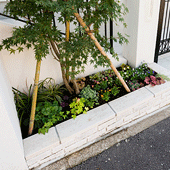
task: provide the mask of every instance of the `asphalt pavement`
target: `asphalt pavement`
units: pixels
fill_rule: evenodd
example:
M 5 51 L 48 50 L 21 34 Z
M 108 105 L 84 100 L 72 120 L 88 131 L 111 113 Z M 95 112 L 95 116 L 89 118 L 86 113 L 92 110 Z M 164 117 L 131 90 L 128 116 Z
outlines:
M 104 151 L 100 154 L 89 159 L 74 167 L 75 168 L 71 168 L 68 170 L 170 170 L 170 117 L 169 117 L 143 131 L 116 144 L 108 149 Z

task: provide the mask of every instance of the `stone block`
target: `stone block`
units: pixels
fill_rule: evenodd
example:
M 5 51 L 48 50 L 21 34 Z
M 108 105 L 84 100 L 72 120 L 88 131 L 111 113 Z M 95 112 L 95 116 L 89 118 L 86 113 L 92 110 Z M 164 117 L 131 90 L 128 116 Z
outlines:
M 76 150 L 74 149 L 78 148 L 87 143 L 87 138 L 84 139 L 73 144 L 69 146 L 64 149 L 66 154 L 67 154 L 73 150 Z
M 120 119 L 120 120 L 111 125 L 106 128 L 107 132 L 113 131 L 114 130 L 122 126 L 124 123 L 123 119 Z
M 56 127 L 62 144 L 63 143 L 67 142 L 68 144 L 71 140 L 75 142 L 76 142 L 76 139 L 83 135 L 86 135 L 85 132 L 88 133 L 90 132 L 87 132 L 93 128 L 95 129 L 99 124 L 102 124 L 102 122 L 106 122 L 106 121 L 115 117 L 115 112 L 107 105 L 109 104 L 105 104 L 103 105 L 98 107 L 92 110 L 88 111 L 88 113 L 77 116 L 75 120 L 73 119 L 71 119 L 62 123 L 57 125 Z
M 163 93 L 162 94 L 162 98 L 168 98 L 166 97 L 170 96 L 170 90 L 168 90 Z
M 62 150 L 63 150 L 63 145 L 59 144 L 61 145 L 53 145 L 52 150 L 51 148 L 52 154 L 57 153 Z
M 51 150 L 51 148 L 55 143 L 55 145 L 59 145 L 59 139 L 57 135 L 54 127 L 53 127 L 49 129 L 49 132 L 44 135 L 42 134 L 36 134 L 25 139 L 23 141 L 25 156 L 26 160 L 28 160 L 36 156 L 36 155 L 40 155 L 40 154 L 45 152 Z
M 145 87 L 147 88 L 145 89 L 147 89 L 154 94 L 155 97 L 163 94 L 166 92 L 168 92 L 170 89 L 170 81 L 163 84 L 154 86 L 149 85 Z
M 102 136 L 106 133 L 106 129 L 106 128 L 99 131 L 88 137 L 88 142 L 95 140 L 101 136 Z
M 141 105 L 141 104 L 146 102 L 146 103 L 153 98 L 153 94 L 150 92 L 144 87 L 142 88 L 140 88 L 140 89 L 130 93 L 113 101 L 109 102 L 109 104 L 114 111 L 115 111 L 117 116 L 122 115 L 123 117 L 122 112 L 124 112 L 124 113 L 133 109 L 134 108 L 136 108 Z
M 148 106 L 148 102 L 145 102 L 141 104 L 136 106 L 136 107 L 133 108 L 133 112 L 137 113 L 135 112 L 141 112 L 141 110 L 146 109 Z
M 152 106 L 156 106 L 159 105 L 162 99 L 162 94 L 155 96 L 153 99 L 148 102 L 148 105 L 154 107 Z
M 103 129 L 108 127 L 108 126 L 113 124 L 117 121 L 117 117 L 116 117 L 112 119 L 102 123 L 103 124 L 98 125 L 98 129 L 99 131 Z
M 169 100 L 165 99 L 167 100 L 161 101 L 160 106 L 161 107 L 163 107 L 169 104 L 170 104 L 170 98 Z
M 49 151 L 51 150 L 47 151 L 38 155 L 34 157 L 32 157 L 32 158 L 27 160 L 27 163 L 29 166 L 33 164 L 37 163 L 41 160 L 42 160 L 47 157 L 51 155 L 51 151 Z
M 95 127 L 92 127 L 90 130 L 89 127 L 87 131 L 83 131 L 85 132 L 80 134 L 76 137 L 76 141 L 83 140 L 81 139 L 87 138 L 87 137 L 92 135 L 98 131 L 97 126 L 93 126 Z
M 35 163 L 35 164 L 29 166 L 29 170 L 30 169 L 34 168 L 40 165 L 39 163 Z
M 130 115 L 123 118 L 123 122 L 127 122 L 126 123 L 130 122 L 136 117 L 140 115 L 139 112 L 134 112 L 134 113 Z
M 39 164 L 42 164 L 55 159 L 62 157 L 64 157 L 64 153 L 65 155 L 64 150 L 62 150 L 57 153 L 53 154 L 50 156 L 40 161 L 39 160 Z
M 153 106 L 149 108 L 148 107 L 147 114 L 148 114 L 157 110 L 160 108 L 160 103 L 159 105 Z

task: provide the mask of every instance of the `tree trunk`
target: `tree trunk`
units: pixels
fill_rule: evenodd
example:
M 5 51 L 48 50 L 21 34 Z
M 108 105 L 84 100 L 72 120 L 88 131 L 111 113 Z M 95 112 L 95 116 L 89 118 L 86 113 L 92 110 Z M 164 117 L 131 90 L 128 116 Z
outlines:
M 39 78 L 40 72 L 41 60 L 37 60 L 36 69 L 35 76 L 34 85 L 33 96 L 32 103 L 31 112 L 30 119 L 29 128 L 28 135 L 31 135 L 33 130 L 34 124 L 35 115 L 36 103 L 37 99 L 38 87 Z
M 68 43 L 69 39 L 70 25 L 70 22 L 68 21 L 66 21 L 66 40 Z M 69 67 L 68 69 L 66 65 L 66 78 L 69 83 Z M 66 56 L 66 64 L 68 62 L 68 58 Z
M 79 88 L 75 79 L 72 79 L 73 86 L 75 90 L 76 94 L 79 94 L 80 92 Z
M 119 79 L 126 90 L 128 92 L 130 92 L 130 89 L 129 88 L 123 79 L 120 74 L 117 70 L 113 64 L 110 60 L 109 58 L 99 43 L 92 33 L 91 34 L 90 30 L 85 23 L 81 17 L 78 13 L 74 13 L 74 15 L 77 19 L 79 23 L 80 23 L 83 28 L 85 28 L 85 30 L 90 37 L 94 42 L 96 46 L 101 53 L 103 55 L 110 61 L 110 65 L 111 69 L 115 72 L 116 75 Z
M 70 87 L 68 80 L 67 82 L 66 74 L 63 68 L 64 68 L 63 64 L 60 63 L 60 61 L 59 62 L 61 67 L 63 81 L 70 94 L 71 94 L 75 91 Z M 58 60 L 60 60 L 60 54 L 59 53 L 54 42 L 52 41 L 50 41 L 51 46 L 54 52 L 57 57 L 56 60 L 58 57 Z
M 62 68 L 63 68 L 62 64 L 60 63 L 62 74 L 63 81 L 66 87 L 70 94 L 72 94 L 74 91 L 70 86 L 68 81 L 67 80 L 65 72 Z

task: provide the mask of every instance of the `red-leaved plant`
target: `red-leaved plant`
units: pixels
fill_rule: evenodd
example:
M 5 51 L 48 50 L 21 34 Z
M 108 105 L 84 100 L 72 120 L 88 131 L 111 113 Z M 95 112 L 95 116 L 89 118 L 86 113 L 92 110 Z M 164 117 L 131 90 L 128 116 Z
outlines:
M 151 86 L 159 85 L 165 83 L 165 81 L 160 77 L 151 76 L 149 77 L 145 77 L 144 83 L 145 82 L 147 84 L 151 84 Z

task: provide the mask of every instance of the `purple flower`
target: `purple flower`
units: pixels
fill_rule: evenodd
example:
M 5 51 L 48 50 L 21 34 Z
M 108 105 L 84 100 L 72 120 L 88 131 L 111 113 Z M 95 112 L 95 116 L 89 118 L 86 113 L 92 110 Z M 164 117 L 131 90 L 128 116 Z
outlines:
M 68 96 L 64 96 L 63 99 L 64 100 L 68 100 L 70 98 Z
M 61 107 L 65 107 L 67 105 L 65 104 L 67 103 L 63 102 L 61 103 Z

